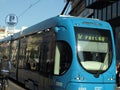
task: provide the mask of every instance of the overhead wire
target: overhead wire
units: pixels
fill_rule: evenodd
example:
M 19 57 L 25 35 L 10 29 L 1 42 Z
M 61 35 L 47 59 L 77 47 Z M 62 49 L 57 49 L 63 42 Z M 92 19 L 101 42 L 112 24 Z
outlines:
M 67 15 L 69 12 L 71 6 L 70 2 L 64 13 L 64 15 Z
M 37 0 L 36 2 L 30 5 L 29 6 L 29 7 L 24 10 L 18 17 L 20 17 L 24 15 L 27 11 L 40 2 L 40 0 Z
M 66 12 L 65 11 L 67 8 L 71 0 L 68 0 L 67 2 L 60 15 L 62 15 Z

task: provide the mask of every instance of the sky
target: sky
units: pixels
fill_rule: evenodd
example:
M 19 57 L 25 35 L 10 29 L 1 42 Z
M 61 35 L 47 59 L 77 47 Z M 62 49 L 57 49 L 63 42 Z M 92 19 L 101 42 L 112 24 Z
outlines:
M 15 14 L 18 18 L 18 22 L 15 27 L 17 28 L 21 28 L 22 26 L 26 26 L 28 27 L 33 25 L 37 23 L 47 19 L 51 17 L 53 17 L 59 15 L 62 11 L 66 3 L 65 0 L 0 0 L 0 25 L 1 27 L 4 26 L 6 27 L 8 25 L 5 23 L 5 19 L 7 15 L 11 14 Z

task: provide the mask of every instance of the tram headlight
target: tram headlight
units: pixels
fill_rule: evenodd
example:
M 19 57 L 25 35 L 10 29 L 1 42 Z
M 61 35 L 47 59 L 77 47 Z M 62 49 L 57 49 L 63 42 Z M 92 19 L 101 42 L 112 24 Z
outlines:
M 84 80 L 84 77 L 80 77 L 80 75 L 79 75 L 75 78 L 73 79 L 78 80 Z
M 116 79 L 112 78 L 114 77 L 111 77 L 107 79 L 110 80 L 111 80 L 111 81 Z

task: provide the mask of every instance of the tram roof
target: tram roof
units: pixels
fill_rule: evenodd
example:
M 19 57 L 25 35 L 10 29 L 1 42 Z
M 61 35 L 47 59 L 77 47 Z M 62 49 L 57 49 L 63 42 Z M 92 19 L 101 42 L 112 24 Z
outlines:
M 51 18 L 36 24 L 32 26 L 25 29 L 21 32 L 14 34 L 13 37 L 18 37 L 16 36 L 21 35 L 21 37 L 27 35 L 37 32 L 41 31 L 39 30 L 44 30 L 55 26 L 58 25 L 62 24 L 61 25 L 63 24 L 64 26 L 63 21 L 64 19 L 64 21 L 67 20 L 73 20 L 74 18 L 74 20 L 78 19 L 78 17 L 70 16 L 62 15 L 58 15 L 58 16 Z M 81 20 L 82 21 L 87 20 L 85 19 L 89 20 L 87 19 L 92 20 L 89 18 L 81 18 L 79 17 L 80 20 L 79 21 Z M 96 21 L 98 21 L 97 19 Z
M 32 34 L 40 31 L 40 30 L 44 30 L 55 26 L 60 23 L 58 22 L 62 19 L 66 19 L 70 18 L 68 19 L 72 18 L 71 19 L 76 17 L 63 15 L 59 15 L 55 17 L 53 17 L 44 21 L 38 23 L 25 29 L 24 30 L 14 34 L 12 36 L 11 35 L 12 39 L 16 39 L 20 37 L 24 37 L 23 36 Z M 11 37 L 9 37 L 9 38 L 10 38 Z M 7 38 L 6 37 L 6 39 L 7 39 Z
M 1 40 L 0 41 L 0 42 L 4 41 L 8 41 L 12 39 L 10 38 L 15 39 L 16 39 L 20 37 L 25 37 L 23 36 L 28 35 L 41 31 L 39 30 L 44 30 L 55 26 L 60 24 L 61 22 L 61 25 L 63 21 L 61 20 L 72 20 L 76 18 L 77 20 L 78 18 L 78 17 L 70 16 L 62 15 L 58 15 L 58 16 L 51 18 L 36 24 L 25 29 L 24 30 L 14 34 L 11 36 L 9 36 Z M 79 16 L 79 20 L 80 18 L 82 22 L 84 20 L 87 19 L 87 20 L 90 18 L 81 18 Z

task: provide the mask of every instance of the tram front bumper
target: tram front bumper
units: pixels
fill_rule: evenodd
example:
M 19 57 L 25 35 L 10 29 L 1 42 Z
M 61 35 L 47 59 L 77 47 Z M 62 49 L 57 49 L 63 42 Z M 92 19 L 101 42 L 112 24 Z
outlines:
M 67 87 L 66 86 L 66 90 L 115 90 L 116 86 L 115 83 L 103 83 L 105 84 L 99 83 L 101 84 L 93 83 L 69 83 Z

